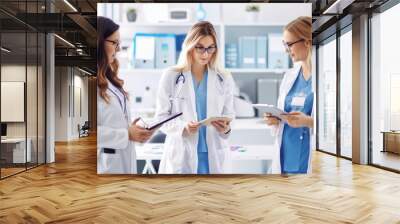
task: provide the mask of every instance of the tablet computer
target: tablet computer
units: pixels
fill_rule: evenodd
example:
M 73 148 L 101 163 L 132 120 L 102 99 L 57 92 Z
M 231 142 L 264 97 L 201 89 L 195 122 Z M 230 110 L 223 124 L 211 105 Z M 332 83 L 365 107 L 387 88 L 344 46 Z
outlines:
M 229 122 L 233 119 L 229 117 L 210 117 L 208 118 L 200 121 L 198 122 L 202 125 L 209 125 L 212 123 L 210 122 L 217 121 L 224 121 Z
M 289 115 L 286 112 L 272 105 L 264 104 L 252 104 L 252 106 L 258 109 L 262 110 L 262 112 L 266 113 L 270 113 L 272 117 L 273 116 L 276 117 L 280 119 L 282 119 L 284 118 L 280 115 Z
M 170 115 L 161 119 L 157 121 L 151 122 L 151 123 L 147 125 L 146 129 L 149 130 L 151 130 L 155 128 L 159 127 L 165 123 L 170 121 L 182 115 L 184 113 L 180 112 L 182 113 L 178 113 L 176 114 Z

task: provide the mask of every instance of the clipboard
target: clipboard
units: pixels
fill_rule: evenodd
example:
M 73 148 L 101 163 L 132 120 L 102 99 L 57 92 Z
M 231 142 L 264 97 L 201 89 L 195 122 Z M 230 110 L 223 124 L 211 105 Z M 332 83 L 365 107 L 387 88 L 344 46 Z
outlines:
M 284 118 L 280 115 L 289 115 L 286 112 L 272 105 L 264 104 L 252 104 L 252 106 L 258 109 L 262 109 L 264 113 L 270 113 L 272 117 L 273 116 L 276 117 L 282 120 L 284 120 Z
M 158 121 L 155 121 L 149 124 L 148 125 L 146 128 L 148 130 L 152 130 L 158 127 L 159 127 L 165 123 L 170 121 L 182 115 L 183 114 L 182 112 L 180 113 L 174 114 L 166 117 Z
M 203 120 L 199 121 L 200 125 L 209 125 L 212 124 L 210 123 L 214 121 L 218 121 L 222 120 L 228 122 L 232 121 L 232 118 L 228 117 L 210 117 L 208 118 L 207 118 Z

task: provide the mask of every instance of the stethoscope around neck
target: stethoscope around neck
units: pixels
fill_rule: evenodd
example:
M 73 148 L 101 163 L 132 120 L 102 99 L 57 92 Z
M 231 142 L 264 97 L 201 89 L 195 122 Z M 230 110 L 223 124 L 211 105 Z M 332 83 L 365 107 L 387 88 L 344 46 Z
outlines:
M 180 96 L 181 90 L 182 92 L 183 87 L 186 82 L 186 78 L 183 74 L 183 72 L 180 72 L 180 73 L 177 77 L 174 84 L 175 86 L 175 88 L 174 95 L 169 97 L 170 105 L 169 114 L 172 114 L 173 107 L 174 101 L 183 100 L 186 98 Z M 222 76 L 218 73 L 217 74 L 218 82 L 216 83 L 218 91 L 222 96 L 224 93 L 224 80 Z

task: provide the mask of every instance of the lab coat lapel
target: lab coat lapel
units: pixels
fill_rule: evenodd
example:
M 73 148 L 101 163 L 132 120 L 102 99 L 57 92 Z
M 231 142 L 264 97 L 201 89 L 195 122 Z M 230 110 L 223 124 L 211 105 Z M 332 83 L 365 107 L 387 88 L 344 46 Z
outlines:
M 287 73 L 288 77 L 287 78 L 287 82 L 284 86 L 284 88 L 281 94 L 284 94 L 281 96 L 286 96 L 280 102 L 281 105 L 278 105 L 279 108 L 284 109 L 284 105 L 285 99 L 291 88 L 292 88 L 301 68 L 301 66 L 298 66 L 291 70 L 291 72 Z
M 195 96 L 195 92 L 193 84 L 193 80 L 192 75 L 190 71 L 186 71 L 188 72 L 184 72 L 184 75 L 188 83 L 188 87 L 187 92 L 190 98 L 192 109 L 192 113 L 189 114 L 193 114 L 193 120 L 196 120 L 197 122 L 196 102 Z
M 207 117 L 215 116 L 219 115 L 217 112 L 217 108 L 215 104 L 215 101 L 218 100 L 216 96 L 217 92 L 216 94 L 216 75 L 214 70 L 208 68 L 208 72 L 207 89 Z
M 121 113 L 124 116 L 122 116 L 125 120 L 125 114 L 124 109 L 123 109 L 119 98 L 116 92 L 114 92 L 119 90 L 113 90 L 112 87 L 108 87 L 107 90 L 107 94 L 113 98 L 111 100 L 115 99 L 114 100 L 115 102 L 119 109 L 118 109 Z M 130 122 L 129 113 L 128 114 L 127 122 L 129 123 Z M 108 84 L 109 86 L 112 85 L 109 81 Z M 128 107 L 128 101 L 125 102 L 127 106 Z M 127 108 L 128 112 L 130 110 Z

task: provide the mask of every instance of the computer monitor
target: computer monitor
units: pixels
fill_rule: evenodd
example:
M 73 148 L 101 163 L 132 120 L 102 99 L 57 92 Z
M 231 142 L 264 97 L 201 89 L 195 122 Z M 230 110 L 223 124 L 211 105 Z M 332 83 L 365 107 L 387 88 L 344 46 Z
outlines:
M 1 123 L 1 135 L 2 137 L 6 137 L 7 135 L 7 124 L 5 123 Z

